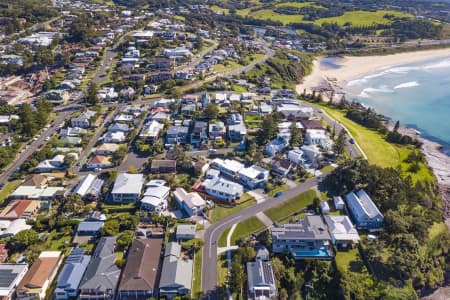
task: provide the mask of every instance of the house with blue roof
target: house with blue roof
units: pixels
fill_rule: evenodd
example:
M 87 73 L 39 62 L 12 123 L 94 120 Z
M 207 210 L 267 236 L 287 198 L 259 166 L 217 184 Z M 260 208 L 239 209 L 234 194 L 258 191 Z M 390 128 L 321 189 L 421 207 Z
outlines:
M 83 221 L 78 224 L 77 231 L 77 235 L 82 236 L 95 236 L 99 235 L 104 223 L 103 221 Z
M 57 285 L 54 293 L 55 297 L 55 300 L 66 300 L 70 298 L 76 298 L 78 295 L 78 287 L 90 261 L 91 256 L 85 254 L 85 248 L 74 248 L 70 254 L 67 258 L 63 267 L 60 273 L 57 281 Z
M 350 215 L 357 229 L 377 230 L 381 229 L 384 218 L 378 208 L 367 193 L 362 189 L 355 193 L 351 192 L 345 196 Z

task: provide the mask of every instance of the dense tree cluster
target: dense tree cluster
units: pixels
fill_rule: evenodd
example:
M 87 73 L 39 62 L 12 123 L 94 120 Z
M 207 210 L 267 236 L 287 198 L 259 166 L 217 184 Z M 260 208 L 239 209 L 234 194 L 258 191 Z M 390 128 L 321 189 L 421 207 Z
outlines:
M 303 20 L 308 21 L 314 21 L 323 18 L 334 17 L 343 15 L 345 11 L 339 7 L 331 9 L 324 8 L 311 6 L 297 7 L 287 5 L 285 6 L 281 6 L 274 9 L 274 11 L 281 14 L 292 15 L 303 15 Z
M 369 165 L 367 161 L 358 160 L 347 162 L 333 171 L 326 179 L 326 183 L 335 194 L 342 195 L 360 188 L 364 188 L 385 216 L 384 229 L 378 242 L 368 245 L 367 256 L 373 267 L 390 277 L 394 278 L 404 286 L 411 286 L 417 289 L 433 287 L 442 282 L 446 271 L 450 270 L 450 233 L 444 232 L 430 239 L 429 230 L 434 224 L 443 220 L 439 207 L 440 203 L 438 197 L 435 193 L 436 187 L 433 183 L 418 181 L 414 184 L 410 177 L 403 178 L 400 172 L 392 168 L 383 168 L 373 165 Z
M 371 129 L 379 130 L 380 128 L 384 128 L 381 116 L 376 113 L 373 109 L 369 108 L 365 109 L 351 108 L 346 112 L 346 117 L 359 124 Z
M 4 23 L 6 33 L 10 34 L 18 31 L 24 28 L 24 26 L 29 26 L 36 23 L 44 21 L 53 17 L 57 16 L 57 11 L 51 7 L 51 1 L 47 0 L 0 0 L 0 17 L 5 17 L 9 19 Z M 18 20 L 21 18 L 26 20 L 25 24 Z

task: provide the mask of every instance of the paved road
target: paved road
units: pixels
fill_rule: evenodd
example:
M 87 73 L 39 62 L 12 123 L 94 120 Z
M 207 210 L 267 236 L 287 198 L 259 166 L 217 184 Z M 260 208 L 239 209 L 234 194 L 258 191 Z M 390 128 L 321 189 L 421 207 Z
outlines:
M 314 109 L 315 114 L 322 117 L 332 128 L 334 127 L 336 134 L 339 134 L 341 130 L 346 130 L 344 131 L 348 133 L 346 134 L 350 134 L 348 130 L 340 123 L 336 121 L 329 116 L 322 110 L 316 107 L 311 105 L 306 102 L 302 102 L 302 105 L 307 106 L 308 106 Z M 352 159 L 357 158 L 361 156 L 362 151 L 358 151 L 357 146 L 356 144 L 351 144 L 347 138 L 345 145 Z M 365 156 L 365 154 L 362 155 Z
M 57 125 L 65 122 L 74 112 L 79 110 L 81 107 L 79 104 L 75 103 L 68 106 L 59 109 L 59 113 L 57 117 L 54 121 L 54 126 L 53 126 L 46 130 L 43 130 L 41 136 L 36 140 L 31 142 L 26 150 L 16 155 L 16 159 L 8 166 L 4 170 L 0 177 L 0 183 L 5 184 L 9 178 L 28 158 L 35 151 L 42 145 L 46 143 L 46 138 L 51 137 L 56 133 L 57 129 Z
M 286 191 L 278 198 L 269 197 L 266 201 L 240 211 L 218 222 L 211 225 L 206 231 L 204 237 L 205 244 L 203 250 L 202 275 L 202 289 L 204 293 L 204 298 L 209 300 L 218 299 L 217 290 L 217 241 L 224 230 L 234 224 L 238 223 L 255 215 L 290 199 L 295 196 L 312 188 L 317 186 L 320 178 L 314 177 L 295 187 Z
M 63 106 L 56 107 L 54 111 L 58 113 L 57 117 L 54 121 L 54 126 L 44 131 L 36 141 L 32 141 L 27 149 L 21 153 L 18 153 L 15 160 L 8 166 L 4 170 L 0 177 L 0 183 L 5 183 L 10 177 L 34 151 L 38 150 L 40 145 L 46 143 L 45 139 L 57 133 L 58 125 L 63 123 L 72 117 L 70 116 L 84 107 L 80 104 L 87 89 L 87 87 L 82 90 L 74 93 L 70 104 Z M 100 83 L 108 71 L 113 60 L 117 53 L 108 46 L 105 50 L 106 52 L 105 59 L 102 64 L 97 70 L 93 78 L 93 82 Z M 116 47 L 123 39 L 127 35 L 124 35 L 112 48 Z
M 115 110 L 113 110 L 107 114 L 99 128 L 97 128 L 96 132 L 86 147 L 84 148 L 83 149 L 76 166 L 73 167 L 72 170 L 74 174 L 79 174 L 80 172 L 80 168 L 86 163 L 86 159 L 89 155 L 92 149 L 95 145 L 101 136 L 104 132 L 104 129 L 105 125 L 112 121 L 113 118 L 119 109 L 119 105 Z

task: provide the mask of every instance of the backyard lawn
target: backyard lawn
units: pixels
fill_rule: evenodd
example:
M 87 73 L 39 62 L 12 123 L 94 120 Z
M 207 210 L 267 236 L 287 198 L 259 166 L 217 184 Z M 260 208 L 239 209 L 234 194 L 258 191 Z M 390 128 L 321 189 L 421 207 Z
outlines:
M 235 245 L 236 241 L 241 238 L 246 237 L 255 232 L 265 227 L 264 223 L 261 221 L 255 216 L 254 216 L 239 223 L 238 224 L 235 229 L 231 237 L 230 241 L 231 245 Z
M 296 196 L 288 200 L 287 201 L 265 211 L 264 212 L 266 216 L 270 218 L 274 222 L 275 222 L 294 213 L 302 210 L 309 205 L 313 204 L 313 200 L 317 195 L 315 190 L 309 190 Z
M 213 223 L 223 219 L 230 215 L 235 213 L 241 210 L 254 205 L 257 203 L 255 199 L 251 196 L 245 193 L 241 198 L 235 202 L 239 205 L 234 206 L 230 206 L 221 204 L 216 204 L 212 212 L 212 214 L 210 218 Z

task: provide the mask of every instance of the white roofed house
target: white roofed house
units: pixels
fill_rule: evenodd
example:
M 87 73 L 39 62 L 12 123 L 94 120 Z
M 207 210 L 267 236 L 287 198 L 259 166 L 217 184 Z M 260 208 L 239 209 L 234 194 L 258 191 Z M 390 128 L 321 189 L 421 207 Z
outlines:
M 191 193 L 186 192 L 183 188 L 177 188 L 173 194 L 174 200 L 177 202 L 179 207 L 191 217 L 198 214 L 203 211 L 206 206 L 206 202 L 198 193 L 194 192 L 189 192 Z
M 151 121 L 145 124 L 144 124 L 139 135 L 139 138 L 143 139 L 145 141 L 152 143 L 156 141 L 159 137 L 161 132 L 164 128 L 164 124 L 162 124 L 156 121 Z
M 333 200 L 336 210 L 343 210 L 345 206 L 344 200 L 343 200 L 341 196 L 333 196 Z
M 281 113 L 286 119 L 290 119 L 294 118 L 298 120 L 311 118 L 313 115 L 313 109 L 309 107 L 305 107 L 298 104 L 298 102 L 294 103 L 288 102 L 290 103 L 277 103 L 277 111 Z M 294 101 L 298 101 L 296 100 L 291 100 Z
M 219 158 L 215 158 L 211 163 L 210 166 L 231 177 L 237 177 L 239 173 L 240 170 L 244 168 L 243 164 L 235 160 L 226 159 L 224 160 Z
M 61 155 L 57 155 L 51 159 L 48 159 L 41 162 L 36 166 L 34 172 L 39 173 L 47 172 L 51 172 L 56 170 L 60 170 L 64 169 L 63 165 L 65 156 L 60 154 Z
M 358 232 L 348 216 L 330 216 L 328 215 L 324 217 L 330 234 L 332 243 L 338 247 L 342 249 L 346 249 L 350 247 L 353 247 L 359 243 L 360 239 Z
M 245 168 L 243 168 L 238 172 L 240 180 L 248 187 L 252 189 L 265 187 L 264 186 L 267 181 L 268 181 L 269 177 L 269 171 L 265 169 L 255 165 L 253 165 L 253 166 Z
M 331 149 L 332 143 L 332 142 L 325 130 L 321 129 L 307 129 L 306 131 L 305 140 L 305 144 L 312 145 L 316 145 L 320 146 L 326 150 L 327 150 Z
M 228 201 L 233 201 L 240 198 L 244 192 L 244 189 L 242 185 L 219 177 L 216 177 L 211 179 L 207 179 L 203 182 L 201 186 L 207 194 L 220 199 Z
M 217 122 L 209 124 L 209 138 L 212 140 L 221 140 L 225 137 L 226 129 L 224 123 L 220 121 L 217 121 Z
M 133 128 L 133 127 L 125 123 L 113 123 L 108 129 L 109 132 L 124 132 L 124 133 L 132 130 Z
M 135 202 L 139 200 L 141 195 L 143 184 L 144 186 L 144 178 L 143 174 L 138 174 L 120 173 L 117 177 L 111 192 L 111 201 L 114 203 L 131 203 Z
M 104 180 L 98 179 L 96 175 L 90 174 L 89 174 L 84 177 L 76 187 L 73 193 L 79 195 L 84 199 L 94 200 L 99 198 L 101 196 L 101 192 L 103 184 L 104 184 Z
M 228 125 L 228 138 L 232 141 L 241 141 L 246 138 L 247 132 L 247 127 L 242 123 L 238 123 L 240 124 Z
M 71 125 L 72 127 L 87 128 L 91 126 L 91 119 L 97 114 L 95 113 L 97 112 L 88 110 L 84 112 L 77 117 L 71 119 Z
M 105 143 L 122 143 L 126 141 L 126 136 L 124 132 L 120 131 L 116 132 L 108 132 L 103 135 L 102 140 Z
M 141 201 L 141 209 L 150 211 L 154 211 L 158 212 L 167 209 L 170 190 L 170 188 L 164 184 L 167 183 L 163 180 L 152 180 L 146 184 L 146 190 Z
M 175 58 L 175 59 L 188 57 L 193 55 L 191 51 L 188 49 L 184 47 L 177 47 L 179 48 L 169 49 L 164 49 L 163 54 L 164 52 L 164 55 L 170 58 Z
M 278 137 L 269 142 L 265 147 L 265 152 L 267 155 L 272 156 L 283 151 L 289 144 L 288 140 L 286 138 L 279 136 Z

